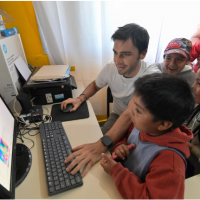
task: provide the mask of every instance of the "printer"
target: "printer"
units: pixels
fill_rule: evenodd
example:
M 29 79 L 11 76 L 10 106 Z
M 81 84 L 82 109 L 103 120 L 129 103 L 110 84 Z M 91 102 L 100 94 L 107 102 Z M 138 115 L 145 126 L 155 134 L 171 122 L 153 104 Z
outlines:
M 71 74 L 65 81 L 61 81 L 50 83 L 44 83 L 32 84 L 28 83 L 30 82 L 29 80 L 31 76 L 29 78 L 23 86 L 24 91 L 29 93 L 29 94 L 33 100 L 34 105 L 44 105 L 62 102 L 62 101 L 73 97 L 72 95 L 72 91 L 73 89 L 77 89 L 77 87 L 75 79 Z

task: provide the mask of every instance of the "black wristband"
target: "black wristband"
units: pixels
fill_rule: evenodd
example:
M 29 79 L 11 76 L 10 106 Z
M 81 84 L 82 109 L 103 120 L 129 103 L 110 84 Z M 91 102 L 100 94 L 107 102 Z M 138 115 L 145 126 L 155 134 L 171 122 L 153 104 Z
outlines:
M 84 95 L 86 100 L 88 99 L 86 95 L 84 94 L 79 94 L 81 95 L 79 96 Z

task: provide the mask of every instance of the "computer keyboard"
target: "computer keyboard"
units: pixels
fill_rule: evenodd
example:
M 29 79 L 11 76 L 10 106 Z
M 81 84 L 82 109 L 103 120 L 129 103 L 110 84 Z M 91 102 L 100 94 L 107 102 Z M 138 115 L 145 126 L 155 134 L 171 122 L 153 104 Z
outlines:
M 75 175 L 71 175 L 71 173 L 66 171 L 66 167 L 70 164 L 65 164 L 64 161 L 71 153 L 71 146 L 67 136 L 61 122 L 57 120 L 57 122 L 44 123 L 40 124 L 40 133 L 42 145 L 44 159 L 46 175 L 47 185 L 49 197 L 50 196 L 81 186 L 83 183 L 81 176 L 79 171 Z

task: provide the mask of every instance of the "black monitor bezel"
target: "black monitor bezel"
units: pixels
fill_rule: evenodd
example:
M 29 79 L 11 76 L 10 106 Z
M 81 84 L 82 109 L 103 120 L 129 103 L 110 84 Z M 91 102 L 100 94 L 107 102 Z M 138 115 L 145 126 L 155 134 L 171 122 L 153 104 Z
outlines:
M 13 140 L 12 157 L 12 163 L 11 174 L 10 187 L 10 191 L 8 191 L 5 187 L 0 184 L 0 198 L 13 199 L 15 198 L 15 188 L 16 172 L 16 146 L 17 134 L 18 128 L 17 121 L 13 114 L 6 103 L 0 93 L 0 97 L 11 114 L 13 116 L 14 120 Z

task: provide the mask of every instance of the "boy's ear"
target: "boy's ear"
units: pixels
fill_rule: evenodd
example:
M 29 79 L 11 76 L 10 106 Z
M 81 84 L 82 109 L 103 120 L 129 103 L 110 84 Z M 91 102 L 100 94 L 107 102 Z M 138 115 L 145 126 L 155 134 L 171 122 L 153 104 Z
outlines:
M 169 121 L 163 121 L 158 125 L 158 129 L 159 131 L 163 131 L 167 130 L 172 127 L 173 123 Z
M 140 54 L 140 58 L 141 60 L 144 59 L 147 53 L 147 49 L 145 50 Z

